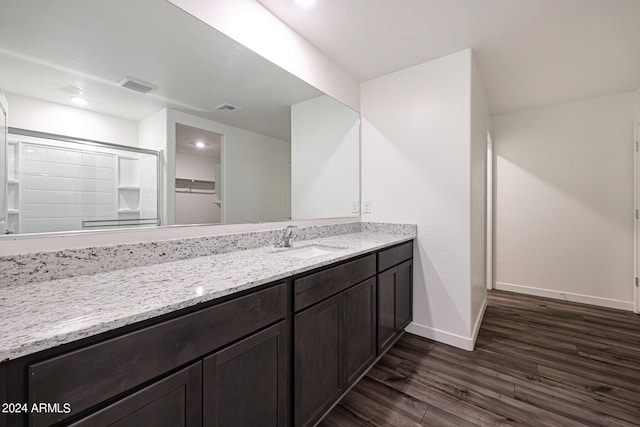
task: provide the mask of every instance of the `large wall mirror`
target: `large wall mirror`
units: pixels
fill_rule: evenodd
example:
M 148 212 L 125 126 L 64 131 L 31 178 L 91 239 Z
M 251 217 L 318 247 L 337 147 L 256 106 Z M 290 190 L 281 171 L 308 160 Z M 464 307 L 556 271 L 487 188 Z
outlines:
M 165 0 L 57 0 L 6 0 L 0 8 L 0 87 L 6 96 L 8 135 L 1 138 L 0 225 L 14 234 L 190 224 L 243 223 L 356 216 L 359 196 L 359 118 L 358 114 Z

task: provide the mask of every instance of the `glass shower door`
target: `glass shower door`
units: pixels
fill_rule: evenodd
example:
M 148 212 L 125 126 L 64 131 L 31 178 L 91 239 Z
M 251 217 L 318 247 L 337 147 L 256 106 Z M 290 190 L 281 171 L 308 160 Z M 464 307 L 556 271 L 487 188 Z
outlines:
M 4 234 L 9 232 L 8 221 L 7 203 L 8 185 L 8 174 L 7 151 L 7 147 L 8 143 L 7 139 L 8 123 L 8 108 L 6 99 L 1 89 L 0 92 L 0 190 L 0 234 Z

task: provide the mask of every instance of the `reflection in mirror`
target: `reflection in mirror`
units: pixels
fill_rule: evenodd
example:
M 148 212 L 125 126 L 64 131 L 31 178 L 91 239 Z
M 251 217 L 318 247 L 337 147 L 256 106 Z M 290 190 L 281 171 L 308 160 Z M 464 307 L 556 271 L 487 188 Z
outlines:
M 176 143 L 175 168 L 176 172 L 175 191 L 175 224 L 198 224 L 221 223 L 221 202 L 219 188 L 221 184 L 220 174 L 222 135 L 217 133 L 180 124 L 176 124 Z
M 165 0 L 110 1 L 92 0 L 10 0 L 4 1 L 0 18 L 0 83 L 8 102 L 8 125 L 13 128 L 61 136 L 67 140 L 89 140 L 160 153 L 155 216 L 162 225 L 216 223 L 243 223 L 350 216 L 359 197 L 358 114 L 259 56 Z M 110 209 L 73 208 L 83 212 L 74 223 L 78 230 L 89 224 L 111 229 L 121 222 L 89 222 L 147 217 L 152 213 L 141 210 L 147 199 L 114 182 L 116 198 Z M 71 223 L 50 228 L 29 209 L 13 206 L 14 230 L 20 233 L 68 230 Z M 25 201 L 24 189 L 0 182 L 0 221 L 17 194 Z M 73 158 L 70 148 L 50 138 L 45 145 L 54 153 Z M 48 196 L 62 213 L 71 210 L 61 199 Z M 14 145 L 18 162 L 24 141 L 18 139 Z M 205 148 L 197 148 L 198 138 Z M 84 105 L 74 104 L 82 97 Z M 35 224 L 27 228 L 24 221 Z
M 30 233 L 157 226 L 159 222 L 158 213 L 159 156 L 157 152 L 130 147 L 103 144 L 96 142 L 10 128 L 7 147 L 7 230 L 11 233 Z
M 7 102 L 4 94 L 0 89 L 0 235 L 4 233 L 12 233 L 13 231 L 9 229 L 8 220 L 8 195 L 4 194 L 2 188 L 6 192 L 8 189 L 8 168 L 7 151 L 8 147 L 7 140 L 7 111 L 8 113 Z

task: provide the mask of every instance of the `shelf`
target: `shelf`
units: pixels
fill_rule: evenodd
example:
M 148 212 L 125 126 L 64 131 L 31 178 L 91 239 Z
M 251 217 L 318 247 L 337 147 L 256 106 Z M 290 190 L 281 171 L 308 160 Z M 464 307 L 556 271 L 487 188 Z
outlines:
M 15 179 L 8 179 L 7 182 L 8 184 L 12 184 L 16 185 L 19 184 L 19 180 Z
M 127 185 L 120 185 L 119 187 L 118 185 L 118 190 L 125 190 L 136 191 L 140 191 L 140 187 L 139 186 Z
M 140 209 L 118 209 L 117 212 L 120 213 L 140 213 Z
M 176 177 L 176 182 L 195 183 L 215 183 L 215 180 L 201 180 L 197 179 L 187 178 Z
M 175 183 L 175 189 L 176 193 L 182 193 L 205 194 L 216 194 L 215 187 L 215 181 L 201 180 L 190 179 L 180 178 L 176 178 Z
M 17 209 L 7 209 L 7 214 L 11 214 L 15 215 L 19 214 L 19 210 Z

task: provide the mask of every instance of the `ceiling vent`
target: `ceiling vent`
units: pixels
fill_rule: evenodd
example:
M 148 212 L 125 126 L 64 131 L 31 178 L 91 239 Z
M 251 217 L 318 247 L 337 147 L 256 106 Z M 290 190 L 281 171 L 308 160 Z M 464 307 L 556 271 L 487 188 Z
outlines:
M 152 84 L 139 80 L 128 77 L 124 77 L 124 78 L 120 80 L 117 84 L 122 87 L 141 93 L 145 94 L 150 92 L 158 88 L 158 87 Z
M 223 111 L 229 111 L 229 112 L 233 111 L 237 111 L 241 109 L 241 108 L 228 104 L 222 104 L 216 107 L 216 109 Z

